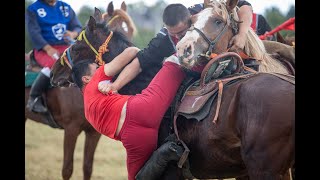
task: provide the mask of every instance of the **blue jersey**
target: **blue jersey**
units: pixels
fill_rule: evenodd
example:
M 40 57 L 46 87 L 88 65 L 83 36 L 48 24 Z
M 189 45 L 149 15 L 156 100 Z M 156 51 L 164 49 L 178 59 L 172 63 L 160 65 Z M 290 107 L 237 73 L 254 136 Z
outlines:
M 72 31 L 76 31 L 79 33 L 82 29 L 81 23 L 79 21 L 74 11 L 69 4 L 61 1 L 57 1 L 55 5 L 51 6 L 42 1 L 43 0 L 38 0 L 32 4 L 27 8 L 26 17 L 26 22 L 28 31 L 32 42 L 34 47 L 39 50 L 48 44 L 53 45 L 66 45 L 67 43 L 63 40 L 63 36 L 66 30 Z

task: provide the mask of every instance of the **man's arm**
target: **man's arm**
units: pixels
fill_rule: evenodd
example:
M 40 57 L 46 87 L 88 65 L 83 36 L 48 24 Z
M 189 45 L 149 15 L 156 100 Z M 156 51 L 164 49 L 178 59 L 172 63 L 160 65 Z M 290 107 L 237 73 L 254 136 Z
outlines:
M 239 24 L 239 30 L 238 34 L 234 36 L 230 42 L 230 46 L 231 44 L 232 46 L 229 51 L 233 51 L 237 52 L 239 50 L 243 50 L 243 49 L 245 45 L 247 34 L 251 25 L 252 21 L 252 7 L 249 5 L 243 5 L 239 8 L 238 13 L 239 21 L 241 21 L 243 22 Z
M 25 18 L 26 24 L 26 25 L 28 32 L 30 38 L 35 49 L 39 50 L 43 48 L 46 45 L 48 45 L 48 42 L 42 37 L 41 32 L 41 28 L 37 20 L 36 13 L 28 9 L 27 9 Z
M 137 57 L 129 64 L 123 69 L 115 81 L 111 84 L 113 90 L 119 90 L 124 86 L 130 82 L 132 80 L 141 72 L 145 69 L 146 70 L 151 67 L 153 66 L 157 66 L 161 67 L 163 62 L 164 58 L 169 56 L 173 54 L 175 50 L 170 40 L 167 35 L 163 31 L 162 33 L 163 28 L 149 43 L 147 47 L 137 53 Z
M 30 38 L 35 49 L 39 50 L 41 49 L 45 51 L 49 56 L 55 59 L 58 59 L 59 57 L 59 52 L 54 48 L 50 45 L 48 43 L 42 36 L 41 33 L 41 28 L 37 20 L 36 14 L 32 11 L 28 9 L 26 12 L 26 22 L 29 35 Z
M 135 58 L 134 60 L 123 69 L 117 78 L 113 83 L 112 86 L 111 84 L 113 90 L 117 90 L 117 91 L 121 89 L 121 88 L 127 84 L 137 76 L 142 70 L 140 67 L 140 64 L 138 58 Z
M 120 72 L 123 68 L 125 66 L 134 58 L 139 50 L 138 48 L 134 47 L 128 47 L 120 54 L 114 58 L 111 62 L 104 65 L 104 71 L 106 75 L 111 77 L 114 76 Z
M 137 76 L 141 71 L 140 65 L 138 60 L 136 57 L 130 64 L 126 65 L 136 54 L 138 48 L 136 48 L 132 47 L 132 49 L 128 48 L 114 59 L 114 60 L 104 66 L 104 71 L 107 76 L 112 76 L 116 75 L 125 65 L 125 67 L 121 72 L 117 78 L 113 83 L 111 83 L 107 81 L 103 81 L 99 82 L 98 86 L 98 90 L 102 93 L 105 94 L 109 94 L 109 92 L 115 93 L 119 90 L 125 85 Z

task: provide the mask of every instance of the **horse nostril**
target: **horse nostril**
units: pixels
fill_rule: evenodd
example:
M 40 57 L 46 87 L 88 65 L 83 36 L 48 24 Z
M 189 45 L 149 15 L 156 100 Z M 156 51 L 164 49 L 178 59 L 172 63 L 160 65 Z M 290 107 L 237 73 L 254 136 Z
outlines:
M 185 58 L 189 57 L 191 54 L 191 46 L 188 46 L 185 50 L 184 48 L 184 53 L 183 53 Z
M 191 44 L 187 49 L 188 56 L 191 55 Z

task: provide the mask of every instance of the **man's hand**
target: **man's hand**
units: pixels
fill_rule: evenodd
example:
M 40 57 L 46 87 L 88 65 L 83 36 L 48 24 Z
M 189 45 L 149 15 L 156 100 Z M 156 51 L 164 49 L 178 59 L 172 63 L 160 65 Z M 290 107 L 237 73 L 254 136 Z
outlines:
M 45 45 L 43 48 L 44 52 L 45 50 L 47 54 L 54 59 L 57 60 L 59 59 L 60 55 L 58 50 L 49 45 Z
M 243 50 L 246 42 L 246 38 L 247 38 L 245 33 L 241 33 L 239 32 L 238 34 L 233 37 L 229 43 L 229 47 L 230 45 L 231 47 L 229 51 L 236 52 L 244 51 Z
M 118 93 L 116 87 L 108 80 L 103 81 L 99 82 L 98 86 L 98 90 L 102 93 L 106 95 L 110 95 Z
M 63 38 L 64 38 L 64 41 L 71 44 L 74 43 L 75 40 L 74 40 L 78 35 L 78 33 L 74 31 L 72 31 L 66 30 L 66 31 Z

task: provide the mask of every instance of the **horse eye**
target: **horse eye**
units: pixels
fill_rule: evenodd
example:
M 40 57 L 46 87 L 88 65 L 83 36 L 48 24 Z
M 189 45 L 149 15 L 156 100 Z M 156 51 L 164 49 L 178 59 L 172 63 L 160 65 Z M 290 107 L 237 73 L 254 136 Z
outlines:
M 217 25 L 219 25 L 223 22 L 220 20 L 216 20 L 215 23 Z

